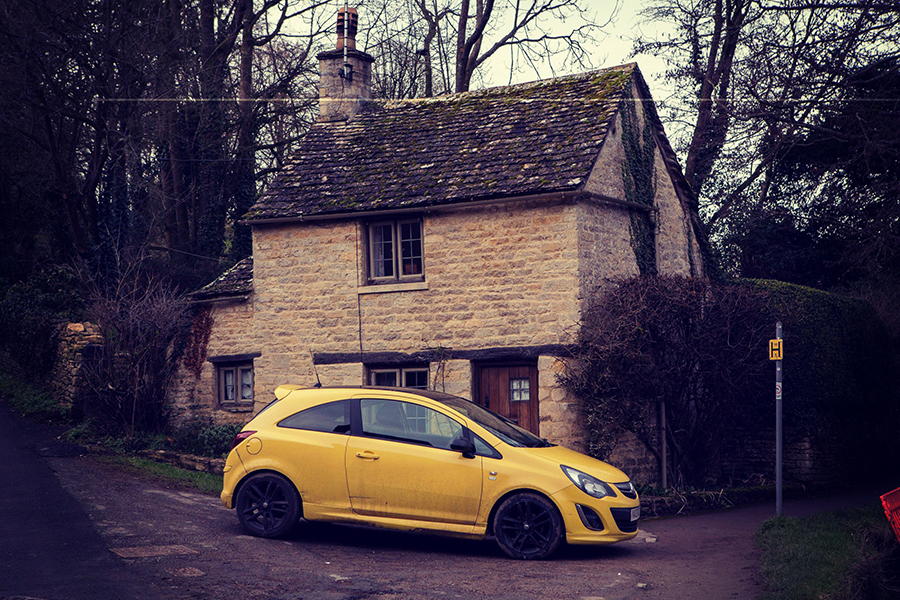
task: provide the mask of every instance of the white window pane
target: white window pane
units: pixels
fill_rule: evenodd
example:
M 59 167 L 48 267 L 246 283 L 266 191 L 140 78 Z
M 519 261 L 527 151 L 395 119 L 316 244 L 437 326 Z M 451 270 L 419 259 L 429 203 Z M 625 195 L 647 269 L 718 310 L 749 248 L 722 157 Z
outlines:
M 233 402 L 235 398 L 235 382 L 234 380 L 235 374 L 233 369 L 228 369 L 223 371 L 223 401 Z
M 252 369 L 248 368 L 241 368 L 241 400 L 249 401 L 253 399 Z
M 372 277 L 394 277 L 394 258 L 393 227 L 389 224 L 370 226 L 370 242 L 372 258 Z
M 526 378 L 515 378 L 517 379 L 510 378 L 510 401 L 530 401 L 530 381 Z

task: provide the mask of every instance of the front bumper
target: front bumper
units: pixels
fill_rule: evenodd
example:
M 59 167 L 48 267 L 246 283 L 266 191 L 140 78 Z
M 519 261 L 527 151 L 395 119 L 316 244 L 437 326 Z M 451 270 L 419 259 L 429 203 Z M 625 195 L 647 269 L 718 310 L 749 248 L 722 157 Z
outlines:
M 629 499 L 618 493 L 616 497 L 609 497 L 598 499 L 591 497 L 575 486 L 571 486 L 553 495 L 552 499 L 560 509 L 566 527 L 566 539 L 569 544 L 610 544 L 635 538 L 638 533 L 638 519 L 640 511 L 640 498 Z

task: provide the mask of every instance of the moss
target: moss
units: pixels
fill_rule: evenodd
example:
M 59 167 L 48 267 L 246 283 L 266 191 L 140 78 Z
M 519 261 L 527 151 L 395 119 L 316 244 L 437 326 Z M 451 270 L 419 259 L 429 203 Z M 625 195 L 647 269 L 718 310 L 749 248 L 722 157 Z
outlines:
M 653 207 L 656 192 L 655 183 L 655 152 L 656 148 L 651 123 L 645 118 L 642 125 L 634 102 L 622 101 L 619 105 L 619 110 L 622 120 L 622 137 L 625 154 L 625 163 L 623 167 L 623 179 L 626 199 L 631 202 Z M 657 267 L 654 228 L 649 212 L 632 211 L 630 215 L 631 225 L 630 230 L 632 247 L 634 251 L 639 270 L 642 275 L 657 274 Z
M 606 100 L 613 94 L 622 90 L 630 80 L 632 75 L 630 71 L 620 70 L 604 72 L 589 82 L 589 93 L 587 97 L 593 100 Z

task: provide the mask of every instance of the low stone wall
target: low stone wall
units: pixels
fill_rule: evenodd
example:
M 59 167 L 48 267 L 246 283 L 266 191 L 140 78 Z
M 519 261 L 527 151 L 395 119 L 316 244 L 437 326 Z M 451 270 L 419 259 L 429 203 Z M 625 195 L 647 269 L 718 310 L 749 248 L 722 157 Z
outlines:
M 217 459 L 164 450 L 147 450 L 138 453 L 140 456 L 164 463 L 170 464 L 187 470 L 204 472 L 217 475 L 222 475 L 224 471 L 225 459 Z
M 791 481 L 816 488 L 822 488 L 843 481 L 847 475 L 844 457 L 848 455 L 846 446 L 825 431 L 815 435 L 807 435 L 785 430 L 783 445 L 783 476 L 786 481 Z M 765 480 L 774 482 L 775 474 L 776 443 L 774 430 L 756 431 L 738 431 L 731 438 L 733 442 L 727 445 L 723 454 L 722 477 L 734 485 L 738 485 L 745 481 Z

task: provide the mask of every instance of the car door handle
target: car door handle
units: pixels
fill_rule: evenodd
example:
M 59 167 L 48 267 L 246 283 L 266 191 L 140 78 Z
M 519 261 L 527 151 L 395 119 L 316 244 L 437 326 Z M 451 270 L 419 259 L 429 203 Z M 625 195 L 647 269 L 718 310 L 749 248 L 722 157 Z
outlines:
M 368 460 L 376 460 L 380 457 L 378 455 L 370 451 L 366 451 L 364 452 L 358 452 L 356 455 L 357 457 Z

